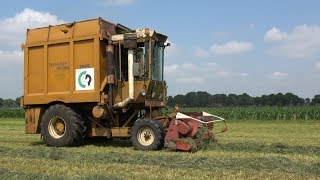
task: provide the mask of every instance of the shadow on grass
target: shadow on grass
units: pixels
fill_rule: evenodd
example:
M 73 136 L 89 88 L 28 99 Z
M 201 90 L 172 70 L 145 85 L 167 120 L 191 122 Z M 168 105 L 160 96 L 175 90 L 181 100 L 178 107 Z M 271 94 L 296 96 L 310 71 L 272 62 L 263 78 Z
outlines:
M 114 138 L 96 137 L 91 137 L 86 139 L 83 145 L 92 145 L 102 147 L 132 147 L 132 144 L 130 139 L 126 138 L 127 139 Z
M 30 143 L 31 146 L 42 146 L 47 144 L 43 141 L 41 140 L 40 140 L 39 141 L 33 142 Z
M 244 143 L 229 143 L 225 144 L 213 143 L 209 143 L 205 142 L 200 144 L 202 146 L 201 149 L 205 151 L 216 150 L 232 151 L 237 152 L 256 152 L 269 153 L 290 154 L 303 154 L 316 155 L 320 155 L 320 147 L 318 146 L 294 146 L 282 143 L 264 144 L 250 142 Z
M 113 138 L 97 137 L 91 137 L 85 139 L 83 144 L 80 145 L 92 145 L 100 147 L 132 147 L 132 144 L 130 139 L 121 139 L 117 138 L 111 139 Z M 47 144 L 42 140 L 38 140 L 40 141 L 32 142 L 29 144 L 32 146 L 43 146 Z

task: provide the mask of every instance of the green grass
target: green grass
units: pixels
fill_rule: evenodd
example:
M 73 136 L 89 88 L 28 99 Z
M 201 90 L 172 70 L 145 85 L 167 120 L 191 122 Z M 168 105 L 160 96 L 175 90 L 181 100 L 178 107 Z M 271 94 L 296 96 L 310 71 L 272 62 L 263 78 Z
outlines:
M 18 119 L 0 118 L 0 179 L 118 179 L 320 179 L 320 125 L 319 121 L 258 121 L 234 120 L 228 121 L 229 132 L 218 135 L 219 144 L 208 144 L 201 150 L 195 153 L 176 152 L 168 150 L 146 152 L 134 150 L 129 140 L 115 140 L 109 141 L 102 139 L 87 141 L 83 146 L 59 148 L 49 147 L 44 144 L 39 135 L 30 135 L 24 134 L 24 119 Z

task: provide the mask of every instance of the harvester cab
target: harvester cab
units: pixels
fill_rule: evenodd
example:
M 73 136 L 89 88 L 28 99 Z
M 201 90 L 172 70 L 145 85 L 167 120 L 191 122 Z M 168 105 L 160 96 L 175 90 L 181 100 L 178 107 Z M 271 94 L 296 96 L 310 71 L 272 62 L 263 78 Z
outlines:
M 150 107 L 155 107 L 157 111 L 161 107 L 165 107 L 166 99 L 166 85 L 163 76 L 164 49 L 168 44 L 165 45 L 166 36 L 153 30 L 149 30 L 148 28 L 142 29 L 131 30 L 123 26 L 118 24 L 115 28 L 117 32 L 121 32 L 121 34 L 110 35 L 109 45 L 107 45 L 107 54 L 109 66 L 107 66 L 107 85 L 116 84 L 121 91 L 117 92 L 128 91 L 128 97 L 121 101 L 114 104 L 110 103 L 114 109 L 126 108 L 128 105 L 139 104 Z M 152 108 L 151 109 L 150 117 L 152 117 Z M 112 92 L 108 95 L 111 96 Z
M 162 116 L 162 108 L 166 107 L 166 99 L 167 89 L 163 74 L 164 60 L 164 50 L 170 43 L 165 43 L 168 37 L 149 28 L 133 30 L 119 24 L 114 24 L 100 18 L 84 21 L 28 30 L 26 42 L 23 46 L 24 52 L 24 95 L 22 102 L 26 117 L 26 133 L 31 134 L 40 133 L 47 144 L 53 146 L 70 146 L 79 145 L 87 137 L 130 138 L 135 148 L 141 150 L 156 150 L 164 146 L 174 149 L 189 151 L 196 149 L 196 141 L 210 138 L 214 140 L 212 132 L 214 121 L 224 121 L 224 119 L 207 113 L 183 113 L 176 110 L 173 114 Z

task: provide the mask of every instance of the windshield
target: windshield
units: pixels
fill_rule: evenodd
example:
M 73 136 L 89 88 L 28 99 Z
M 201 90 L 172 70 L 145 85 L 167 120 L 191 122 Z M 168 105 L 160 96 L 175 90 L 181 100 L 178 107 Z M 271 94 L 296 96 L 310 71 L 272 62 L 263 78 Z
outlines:
M 158 81 L 162 81 L 163 76 L 162 72 L 163 74 L 162 68 L 163 70 L 163 50 L 165 49 L 156 42 L 152 42 L 152 48 L 153 46 L 152 53 L 152 80 Z

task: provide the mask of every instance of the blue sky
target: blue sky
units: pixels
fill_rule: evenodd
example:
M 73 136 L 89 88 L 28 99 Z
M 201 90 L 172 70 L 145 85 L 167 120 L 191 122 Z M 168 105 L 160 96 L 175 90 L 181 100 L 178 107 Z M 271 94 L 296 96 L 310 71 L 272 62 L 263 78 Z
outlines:
M 131 28 L 141 28 L 148 27 L 159 31 L 169 36 L 169 42 L 173 45 L 168 48 L 165 63 L 165 78 L 169 86 L 168 91 L 169 95 L 183 94 L 190 91 L 206 91 L 213 94 L 220 93 L 247 93 L 252 96 L 259 96 L 264 94 L 292 92 L 302 97 L 311 98 L 316 94 L 320 94 L 320 22 L 319 1 L 276 1 L 272 0 L 266 1 L 227 1 L 171 1 L 117 0 L 39 1 L 35 0 L 23 1 L 12 0 L 2 4 L 0 14 L 0 70 L 3 74 L 0 78 L 1 87 L 0 92 L 0 97 L 7 98 L 14 98 L 23 94 L 23 56 L 19 45 L 24 42 L 26 28 L 50 25 L 59 23 L 77 21 L 92 18 L 101 17 L 111 22 L 123 24 Z

